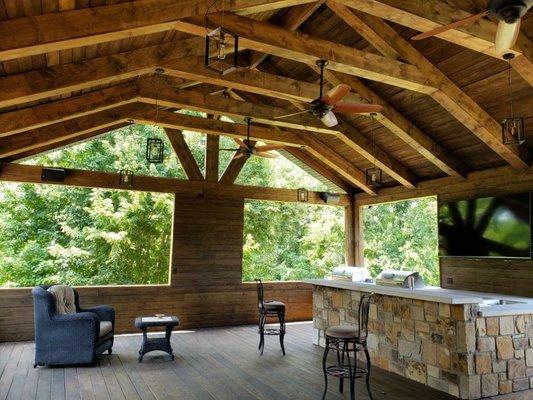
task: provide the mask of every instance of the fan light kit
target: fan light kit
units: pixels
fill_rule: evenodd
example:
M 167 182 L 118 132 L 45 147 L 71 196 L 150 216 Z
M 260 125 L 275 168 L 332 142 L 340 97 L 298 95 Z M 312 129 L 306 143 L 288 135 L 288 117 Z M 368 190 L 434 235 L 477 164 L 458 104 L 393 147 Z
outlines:
M 373 161 L 373 167 L 366 169 L 365 173 L 366 177 L 366 185 L 373 187 L 379 187 L 383 185 L 382 176 L 382 170 L 376 166 L 375 161 L 375 114 L 371 114 L 372 124 L 372 154 L 374 158 Z
M 236 149 L 220 149 L 226 151 L 231 151 L 235 152 L 233 159 L 238 159 L 244 157 L 248 159 L 252 156 L 257 156 L 265 158 L 277 158 L 277 154 L 270 153 L 270 151 L 275 150 L 280 150 L 284 148 L 284 146 L 278 145 L 274 145 L 256 146 L 250 139 L 251 122 L 251 118 L 247 117 L 246 119 L 247 127 L 247 136 L 245 140 L 242 140 L 238 138 L 234 138 L 234 140 L 240 147 Z
M 533 5 L 533 0 L 489 0 L 488 5 L 488 9 L 482 12 L 434 29 L 411 37 L 414 40 L 419 40 L 440 34 L 449 30 L 454 29 L 471 24 L 487 16 L 491 15 L 499 21 L 495 39 L 495 43 L 494 47 L 496 52 L 499 53 L 506 51 L 513 47 L 517 39 L 520 29 L 521 19 Z
M 120 170 L 119 173 L 119 184 L 120 186 L 124 186 L 133 187 L 133 172 L 130 170 L 125 169 L 127 170 Z
M 514 116 L 512 92 L 511 81 L 511 67 L 510 62 L 514 57 L 514 53 L 508 53 L 503 56 L 508 62 L 508 84 L 509 94 L 510 116 L 506 118 L 502 121 L 502 140 L 504 144 L 511 145 L 522 145 L 525 141 L 524 118 Z
M 67 175 L 67 171 L 65 169 L 57 168 L 43 168 L 41 172 L 41 181 L 44 182 L 58 182 L 56 183 L 64 182 Z
M 146 146 L 146 160 L 150 163 L 162 163 L 164 159 L 164 144 L 162 140 L 158 138 L 148 138 Z M 153 124 L 152 132 L 155 137 L 156 133 L 156 129 L 158 125 L 158 115 L 159 109 L 158 104 L 160 92 L 160 84 L 161 76 L 164 72 L 164 69 L 160 68 L 156 68 L 155 72 L 157 76 L 157 85 L 155 107 L 155 124 Z
M 317 65 L 320 69 L 320 92 L 318 98 L 309 103 L 309 109 L 277 117 L 274 119 L 282 119 L 305 113 L 310 113 L 318 118 L 328 127 L 333 127 L 339 124 L 335 112 L 349 115 L 357 114 L 374 113 L 381 112 L 383 106 L 372 104 L 364 104 L 344 103 L 340 102 L 343 98 L 347 96 L 351 89 L 349 85 L 341 84 L 336 86 L 325 94 L 323 94 L 324 78 L 324 70 L 328 63 L 326 60 L 318 60 Z
M 340 195 L 338 194 L 325 192 L 321 192 L 319 195 L 320 198 L 327 204 L 338 204 L 340 201 Z

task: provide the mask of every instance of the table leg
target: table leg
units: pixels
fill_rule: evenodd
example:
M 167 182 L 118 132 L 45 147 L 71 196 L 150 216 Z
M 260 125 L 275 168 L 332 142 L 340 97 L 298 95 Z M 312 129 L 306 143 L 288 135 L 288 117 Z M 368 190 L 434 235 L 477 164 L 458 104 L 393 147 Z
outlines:
M 172 360 L 174 360 L 173 350 L 171 346 L 171 342 L 170 341 L 171 335 L 173 328 L 172 326 L 167 326 L 166 328 L 166 332 L 165 337 L 167 342 L 169 355 L 170 355 Z
M 140 351 L 139 349 L 139 354 L 138 361 L 141 362 L 142 362 L 144 354 L 146 353 L 148 340 L 147 333 L 147 328 L 145 327 L 143 328 L 141 328 L 143 335 L 143 341 L 141 347 Z

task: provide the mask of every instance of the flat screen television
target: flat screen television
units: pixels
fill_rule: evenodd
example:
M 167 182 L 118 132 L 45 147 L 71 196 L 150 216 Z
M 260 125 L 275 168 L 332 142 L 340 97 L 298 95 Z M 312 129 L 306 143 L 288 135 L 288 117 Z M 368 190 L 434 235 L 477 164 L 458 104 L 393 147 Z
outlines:
M 439 255 L 446 257 L 491 257 L 514 258 L 531 258 L 531 193 L 526 193 L 446 202 L 439 203 L 438 219 L 439 233 Z

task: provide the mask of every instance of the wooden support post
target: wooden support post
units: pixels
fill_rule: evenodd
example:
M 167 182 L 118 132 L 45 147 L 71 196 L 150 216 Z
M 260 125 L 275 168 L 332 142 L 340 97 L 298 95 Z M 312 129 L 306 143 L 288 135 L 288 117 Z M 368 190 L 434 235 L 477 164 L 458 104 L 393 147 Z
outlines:
M 213 135 L 207 135 L 206 150 L 205 166 L 205 170 L 206 180 L 209 182 L 217 182 L 219 178 L 218 170 L 219 168 L 219 141 L 220 137 Z
M 363 247 L 362 212 L 362 208 L 359 203 L 355 200 L 353 196 L 350 196 L 350 203 L 345 208 L 345 259 L 346 265 L 357 266 L 363 266 L 364 262 Z

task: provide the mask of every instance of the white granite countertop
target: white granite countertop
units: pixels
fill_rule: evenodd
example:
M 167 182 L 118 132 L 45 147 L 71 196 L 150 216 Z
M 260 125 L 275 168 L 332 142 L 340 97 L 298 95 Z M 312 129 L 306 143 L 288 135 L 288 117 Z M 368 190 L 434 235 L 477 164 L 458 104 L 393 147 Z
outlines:
M 479 316 L 497 316 L 527 314 L 533 313 L 533 299 L 521 297 L 479 292 L 466 291 L 447 289 L 431 286 L 411 290 L 406 288 L 383 286 L 374 283 L 354 282 L 324 279 L 307 279 L 303 282 L 315 285 L 366 292 L 372 292 L 385 295 L 450 304 L 480 304 L 479 311 Z M 483 304 L 492 300 L 502 300 L 508 304 L 497 304 L 493 305 Z

